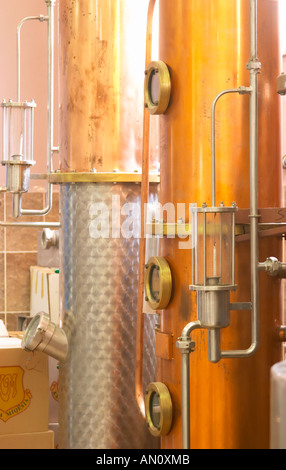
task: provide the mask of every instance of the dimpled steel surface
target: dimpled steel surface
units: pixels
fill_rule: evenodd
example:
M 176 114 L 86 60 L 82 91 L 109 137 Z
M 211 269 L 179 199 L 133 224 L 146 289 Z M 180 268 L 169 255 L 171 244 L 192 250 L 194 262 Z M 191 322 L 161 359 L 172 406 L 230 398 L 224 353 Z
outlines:
M 151 436 L 146 427 L 145 420 L 141 417 L 136 403 L 134 390 L 136 333 L 136 315 L 137 307 L 139 239 L 134 237 L 126 238 L 112 238 L 111 223 L 109 237 L 96 239 L 98 229 L 102 228 L 98 222 L 98 209 L 109 209 L 109 222 L 115 214 L 111 212 L 112 202 L 120 197 L 121 206 L 127 202 L 131 206 L 124 206 L 134 219 L 129 227 L 134 231 L 140 224 L 140 185 L 128 183 L 108 184 L 70 184 L 62 185 L 60 198 L 61 235 L 60 250 L 61 266 L 61 313 L 63 325 L 69 335 L 69 354 L 65 364 L 60 363 L 59 386 L 59 447 L 75 449 L 149 449 L 158 447 L 158 441 Z M 156 373 L 154 319 L 154 315 L 146 315 L 143 385 L 155 380 Z M 127 215 L 121 217 L 120 225 L 123 230 Z M 108 218 L 103 223 L 106 231 Z M 118 236 L 118 230 L 113 233 Z

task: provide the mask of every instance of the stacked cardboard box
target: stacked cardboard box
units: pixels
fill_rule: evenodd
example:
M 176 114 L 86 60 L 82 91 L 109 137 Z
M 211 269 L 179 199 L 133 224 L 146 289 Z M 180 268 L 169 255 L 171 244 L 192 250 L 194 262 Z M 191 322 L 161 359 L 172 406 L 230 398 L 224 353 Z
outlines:
M 54 433 L 48 428 L 49 418 L 49 383 L 48 356 L 39 352 L 30 352 L 26 351 L 21 348 L 21 338 L 9 337 L 0 337 L 0 449 L 54 449 Z

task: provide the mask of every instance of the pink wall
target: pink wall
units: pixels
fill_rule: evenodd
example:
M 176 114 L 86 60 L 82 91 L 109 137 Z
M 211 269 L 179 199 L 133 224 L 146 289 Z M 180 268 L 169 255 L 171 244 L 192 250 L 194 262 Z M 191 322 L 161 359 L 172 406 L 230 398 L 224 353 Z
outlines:
M 32 168 L 32 173 L 46 173 L 46 160 L 47 86 L 47 23 L 33 20 L 25 23 L 21 29 L 21 100 L 29 100 L 34 99 L 37 104 L 35 115 L 34 159 L 38 163 Z M 44 0 L 0 0 L 0 100 L 7 99 L 17 100 L 17 26 L 22 19 L 29 16 L 47 15 L 47 8 Z M 55 107 L 54 145 L 58 146 L 57 119 L 57 104 Z M 38 181 L 30 185 L 32 190 L 40 190 L 45 186 Z M 55 45 L 57 50 L 57 5 L 55 11 Z M 0 185 L 5 185 L 4 172 L 1 164 L 0 173 Z M 0 150 L 2 147 L 2 129 L 0 135 Z M 54 168 L 57 168 L 57 157 L 55 155 Z M 55 59 L 55 71 L 57 71 L 57 53 Z M 57 77 L 55 73 L 55 90 L 57 90 Z M 55 91 L 55 103 L 57 103 L 57 95 Z M 2 149 L 0 159 L 2 161 Z

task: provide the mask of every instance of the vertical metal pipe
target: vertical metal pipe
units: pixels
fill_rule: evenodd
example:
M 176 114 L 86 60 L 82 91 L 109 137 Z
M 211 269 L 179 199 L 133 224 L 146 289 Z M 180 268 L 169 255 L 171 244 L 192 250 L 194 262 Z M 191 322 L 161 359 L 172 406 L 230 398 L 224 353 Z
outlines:
M 12 196 L 12 215 L 14 218 L 18 218 L 20 216 L 21 206 L 21 193 L 13 193 Z
M 225 358 L 240 357 L 248 357 L 254 354 L 258 348 L 259 340 L 259 292 L 258 269 L 258 220 L 259 216 L 258 211 L 258 74 L 260 70 L 260 64 L 257 58 L 257 0 L 250 0 L 250 59 L 247 65 L 250 76 L 250 104 L 249 121 L 250 143 L 250 237 L 251 298 L 252 309 L 251 314 L 251 327 L 252 341 L 250 347 L 245 350 L 222 351 L 220 356 Z
M 250 49 L 251 59 L 256 60 L 257 60 L 257 0 L 250 0 Z
M 191 351 L 191 341 L 190 336 L 193 330 L 201 328 L 201 324 L 199 320 L 190 323 L 185 326 L 182 332 L 182 335 L 177 342 L 177 346 L 181 352 L 182 382 L 181 387 L 182 385 L 182 449 L 190 449 L 190 374 L 189 359 L 189 355 Z
M 47 174 L 49 174 L 52 170 L 53 135 L 54 111 L 54 12 L 55 0 L 46 0 L 48 11 L 49 22 L 48 23 L 48 81 L 47 94 L 48 112 L 47 133 L 48 137 L 47 142 Z M 49 199 L 47 195 L 48 205 L 47 211 L 51 208 L 52 202 L 52 186 L 50 183 L 48 186 L 48 191 Z
M 193 243 L 192 248 L 192 266 L 192 284 L 194 284 L 195 280 L 195 252 L 196 248 Z M 192 223 L 192 235 L 194 241 L 194 223 Z M 193 216 L 194 218 L 194 215 Z
M 48 12 L 48 49 L 47 66 L 48 70 L 47 85 L 47 106 L 48 110 L 47 129 L 47 174 L 51 173 L 52 167 L 53 141 L 54 104 L 54 29 L 54 12 L 55 0 L 46 0 Z M 21 215 L 45 215 L 52 209 L 52 184 L 47 181 L 46 205 L 47 206 L 40 210 L 21 209 Z M 42 21 L 45 17 L 39 17 Z
M 17 101 L 20 102 L 20 66 L 21 62 L 20 57 L 21 59 L 20 48 L 20 30 L 22 25 L 22 21 L 18 26 L 17 31 Z
M 192 284 L 194 284 L 197 277 L 197 275 L 195 275 L 195 266 L 197 259 L 197 221 L 198 213 L 192 210 L 191 214 L 192 214 L 191 218 L 192 222 L 192 256 L 191 254 L 192 258 L 191 257 L 192 263 Z
M 214 329 L 208 329 L 208 356 L 209 360 L 213 363 L 217 363 L 220 359 L 220 331 L 219 327 Z
M 12 154 L 11 153 L 11 108 L 10 106 L 8 113 L 9 113 L 8 124 L 9 128 L 8 135 L 8 155 Z
M 189 355 L 189 351 L 182 351 L 182 439 L 183 449 L 190 449 L 190 384 Z
M 212 207 L 215 207 L 216 202 L 215 198 L 216 192 L 216 185 L 215 164 L 215 111 L 216 103 L 218 99 L 218 97 L 216 97 L 212 104 L 211 121 L 211 185 L 212 189 L 211 191 Z
M 220 237 L 219 254 L 219 275 L 221 282 L 222 280 L 222 237 L 223 229 L 222 214 L 220 214 Z
M 206 257 L 206 214 L 204 211 L 203 216 L 203 284 L 205 287 L 206 283 L 207 274 Z
M 4 125 L 7 120 L 7 109 L 5 108 L 3 108 L 2 129 L 2 152 L 3 160 L 5 157 L 5 125 Z M 8 125 L 9 127 L 9 123 L 8 121 Z
M 235 282 L 235 214 L 233 211 L 232 216 L 232 278 L 231 282 L 233 286 Z
M 256 350 L 259 340 L 259 319 L 258 315 L 259 309 L 258 269 L 258 179 L 258 92 L 258 80 L 259 64 L 257 60 L 257 0 L 251 0 L 250 5 L 250 22 L 251 26 L 250 33 L 250 65 L 250 85 L 251 89 L 250 100 L 250 206 L 251 262 L 251 280 L 252 322 L 252 347 Z

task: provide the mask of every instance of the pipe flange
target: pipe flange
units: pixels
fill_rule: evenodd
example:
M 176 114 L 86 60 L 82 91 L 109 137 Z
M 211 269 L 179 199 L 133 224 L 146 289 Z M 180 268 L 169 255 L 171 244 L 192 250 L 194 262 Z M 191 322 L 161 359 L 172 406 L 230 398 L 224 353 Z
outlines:
M 36 350 L 41 351 L 60 361 L 65 361 L 68 351 L 68 340 L 64 330 L 58 327 L 57 325 L 50 321 L 49 316 L 43 312 L 35 315 L 33 319 L 29 324 L 24 333 L 21 344 L 22 348 L 29 351 L 34 351 Z
M 259 71 L 261 70 L 261 62 L 257 59 L 250 59 L 246 66 L 247 69 L 251 71 L 251 70 L 260 72 Z
M 163 114 L 167 109 L 169 104 L 171 92 L 171 81 L 168 67 L 164 62 L 160 61 L 152 61 L 148 66 L 145 72 L 144 92 L 145 106 L 148 110 L 150 114 L 154 115 Z
M 44 228 L 46 229 L 43 229 L 41 239 L 41 244 L 44 249 L 48 249 L 52 247 L 54 247 L 58 248 L 59 244 L 59 231 L 52 230 L 48 228 Z
M 172 402 L 169 390 L 165 384 L 158 382 L 154 382 L 149 384 L 146 390 L 145 395 L 145 400 L 146 420 L 148 428 L 151 434 L 156 437 L 163 436 L 167 435 L 171 429 L 172 421 Z
M 144 282 L 145 288 L 146 300 L 150 306 L 154 310 L 159 310 L 163 309 L 167 307 L 170 301 L 172 292 L 172 279 L 171 270 L 169 265 L 166 259 L 162 257 L 151 257 L 145 266 L 145 277 Z
M 277 78 L 277 93 L 283 96 L 284 95 L 286 94 L 286 74 L 282 72 Z

